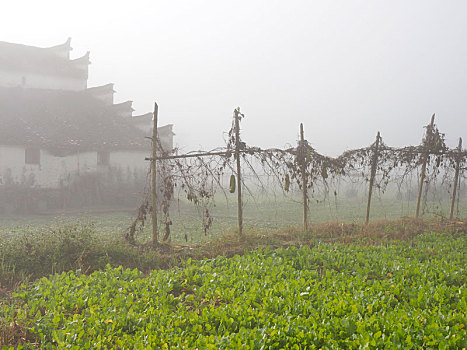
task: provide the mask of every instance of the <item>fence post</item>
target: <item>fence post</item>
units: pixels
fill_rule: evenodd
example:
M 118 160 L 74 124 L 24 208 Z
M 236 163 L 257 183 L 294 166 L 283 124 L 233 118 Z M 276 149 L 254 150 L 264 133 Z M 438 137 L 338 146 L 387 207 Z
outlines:
M 238 222 L 239 236 L 243 238 L 243 222 L 242 199 L 242 185 L 241 176 L 240 153 L 240 128 L 239 123 L 242 115 L 239 108 L 234 110 L 235 128 L 235 152 L 237 171 L 237 190 L 238 212 Z
M 369 223 L 370 209 L 372 193 L 377 166 L 379 153 L 380 133 L 379 131 L 378 131 L 375 144 L 374 144 L 372 161 L 371 166 L 370 178 L 369 187 L 368 198 L 366 215 L 366 219 L 365 223 L 366 225 Z
M 431 119 L 431 123 L 427 127 L 426 135 L 425 139 L 423 153 L 423 160 L 420 177 L 418 189 L 417 203 L 416 208 L 416 212 L 415 217 L 418 218 L 420 210 L 420 203 L 423 190 L 423 184 L 425 180 L 425 176 L 427 163 L 429 155 L 430 155 L 431 137 L 433 130 L 434 124 L 435 114 L 433 114 Z
M 462 138 L 459 138 L 458 150 L 459 154 L 456 160 L 456 166 L 454 180 L 453 191 L 450 210 L 450 218 L 451 222 L 453 220 L 453 216 L 455 203 L 456 196 L 458 183 L 459 182 L 460 168 L 460 158 L 462 150 Z
M 303 227 L 305 232 L 308 231 L 308 221 L 307 217 L 308 211 L 308 205 L 307 186 L 306 163 L 306 149 L 305 144 L 304 133 L 303 122 L 300 125 L 300 138 L 298 154 L 300 155 L 299 160 L 301 165 L 302 181 L 303 207 Z
M 154 105 L 153 124 L 152 147 L 151 173 L 152 174 L 151 181 L 151 193 L 152 215 L 152 244 L 155 248 L 158 244 L 158 234 L 157 211 L 157 188 L 156 190 L 157 182 L 156 183 L 157 175 L 157 168 L 156 164 L 157 150 L 157 142 L 158 138 L 157 134 L 158 114 L 158 106 L 156 102 Z

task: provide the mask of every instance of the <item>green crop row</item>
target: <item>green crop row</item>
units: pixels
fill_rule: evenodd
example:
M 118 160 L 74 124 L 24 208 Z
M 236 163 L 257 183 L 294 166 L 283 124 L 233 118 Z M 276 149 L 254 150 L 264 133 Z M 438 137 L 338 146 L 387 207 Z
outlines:
M 231 258 L 220 257 L 199 261 L 188 260 L 182 268 L 155 271 L 147 277 L 136 270 L 107 268 L 88 275 L 76 271 L 41 279 L 31 286 L 24 286 L 15 296 L 15 302 L 9 307 L 3 307 L 0 315 L 6 324 L 15 323 L 29 329 L 37 338 L 43 348 L 96 349 L 106 348 L 137 349 L 158 348 L 219 349 L 461 349 L 466 346 L 467 333 L 465 328 L 467 309 L 465 235 L 428 234 L 417 237 L 413 242 L 396 242 L 388 245 L 370 246 L 335 244 L 322 244 L 273 250 L 263 250 Z

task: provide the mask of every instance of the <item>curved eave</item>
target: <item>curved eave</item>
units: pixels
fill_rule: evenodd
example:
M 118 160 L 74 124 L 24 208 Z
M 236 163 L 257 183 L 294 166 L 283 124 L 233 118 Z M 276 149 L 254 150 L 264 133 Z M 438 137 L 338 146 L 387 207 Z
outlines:
M 148 112 L 148 113 L 141 115 L 133 116 L 132 119 L 134 123 L 143 123 L 148 122 L 153 120 L 153 114 L 152 112 Z
M 68 59 L 69 59 L 69 54 L 72 49 L 71 44 L 71 37 L 69 37 L 65 43 L 49 47 L 44 48 L 42 49 L 51 52 L 55 52 L 60 54 Z
M 176 134 L 172 131 L 173 127 L 173 124 L 168 124 L 157 128 L 158 130 L 158 132 L 163 133 L 165 135 L 174 135 Z
M 84 55 L 78 58 L 70 60 L 70 64 L 71 63 L 76 66 L 86 67 L 86 70 L 89 64 L 91 64 L 89 57 L 90 57 L 90 51 L 87 51 Z
M 113 83 L 109 83 L 104 85 L 87 88 L 85 91 L 89 93 L 95 94 L 97 95 L 102 94 L 113 93 L 117 92 L 114 89 L 114 85 Z
M 127 101 L 116 104 L 113 104 L 111 107 L 112 109 L 120 111 L 121 109 L 121 111 L 125 110 L 129 110 L 134 111 L 134 110 L 132 107 L 132 105 L 133 101 L 129 100 Z

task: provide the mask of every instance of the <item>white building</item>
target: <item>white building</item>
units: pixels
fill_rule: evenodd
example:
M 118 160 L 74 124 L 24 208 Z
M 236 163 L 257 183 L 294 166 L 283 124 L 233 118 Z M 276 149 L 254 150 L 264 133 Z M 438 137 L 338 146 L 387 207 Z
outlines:
M 71 42 L 70 38 L 63 44 L 47 48 L 42 48 L 11 43 L 4 42 L 0 42 L 0 87 L 16 87 L 31 88 L 80 91 L 87 88 L 89 57 L 89 52 L 78 58 L 70 60 Z
M 122 184 L 140 174 L 146 174 L 149 163 L 143 159 L 151 153 L 151 142 L 148 138 L 152 133 L 152 113 L 133 117 L 132 101 L 114 104 L 114 85 L 109 84 L 98 87 L 87 88 L 89 53 L 77 59 L 71 60 L 69 54 L 71 49 L 69 40 L 64 44 L 48 48 L 43 48 L 0 42 L 0 189 L 15 186 L 46 190 L 55 190 L 67 188 L 91 176 L 103 178 L 115 176 L 117 171 Z M 173 139 L 172 124 L 158 129 L 163 147 L 168 151 L 173 148 Z M 0 213 L 2 199 L 0 190 Z

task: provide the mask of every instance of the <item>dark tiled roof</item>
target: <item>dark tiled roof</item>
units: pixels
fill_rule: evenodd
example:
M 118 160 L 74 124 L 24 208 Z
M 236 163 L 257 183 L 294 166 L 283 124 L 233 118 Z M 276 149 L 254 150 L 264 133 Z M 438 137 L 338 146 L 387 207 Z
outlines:
M 48 150 L 53 153 L 63 155 L 80 151 L 131 149 L 150 150 L 150 141 L 145 138 L 145 133 L 134 126 L 130 118 L 121 118 L 114 109 L 84 92 L 79 92 L 56 90 L 48 90 L 13 88 L 0 88 L 0 144 L 7 145 L 32 145 Z

